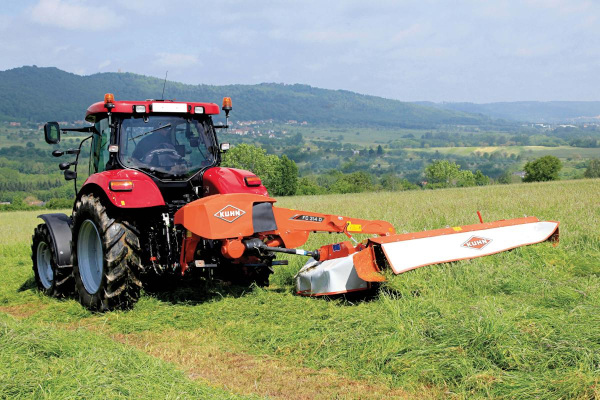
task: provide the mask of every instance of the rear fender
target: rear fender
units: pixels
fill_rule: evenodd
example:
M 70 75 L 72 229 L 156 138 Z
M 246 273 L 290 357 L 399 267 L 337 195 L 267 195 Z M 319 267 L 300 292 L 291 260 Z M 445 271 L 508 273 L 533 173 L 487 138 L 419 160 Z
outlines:
M 44 214 L 37 216 L 44 221 L 52 237 L 54 252 L 57 256 L 57 264 L 60 266 L 64 266 L 71 265 L 71 259 L 72 223 L 71 218 L 64 214 L 60 213 L 54 213 L 50 214 Z
M 255 186 L 248 186 L 245 181 L 245 178 L 256 177 L 254 173 L 244 170 L 232 168 L 218 167 L 207 169 L 203 176 L 203 186 L 204 196 L 208 196 L 212 195 L 221 194 L 244 193 L 268 196 L 267 188 L 263 185 Z
M 163 197 L 158 187 L 150 177 L 138 171 L 129 169 L 111 170 L 91 175 L 85 182 L 79 195 L 100 190 L 105 194 L 107 199 L 115 206 L 122 209 L 141 208 L 145 208 L 165 205 Z M 110 189 L 109 183 L 116 180 L 127 180 L 133 182 L 133 189 L 130 191 L 114 191 Z

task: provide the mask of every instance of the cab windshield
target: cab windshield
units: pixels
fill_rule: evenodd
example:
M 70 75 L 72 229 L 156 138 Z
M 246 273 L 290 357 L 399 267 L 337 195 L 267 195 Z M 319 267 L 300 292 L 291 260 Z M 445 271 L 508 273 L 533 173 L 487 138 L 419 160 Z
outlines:
M 122 120 L 120 126 L 120 140 L 119 151 L 121 163 L 127 167 L 143 170 L 161 179 L 188 179 L 198 171 L 214 164 L 216 148 L 214 144 L 214 135 L 209 118 L 205 116 L 193 117 L 153 115 L 140 117 L 134 116 Z

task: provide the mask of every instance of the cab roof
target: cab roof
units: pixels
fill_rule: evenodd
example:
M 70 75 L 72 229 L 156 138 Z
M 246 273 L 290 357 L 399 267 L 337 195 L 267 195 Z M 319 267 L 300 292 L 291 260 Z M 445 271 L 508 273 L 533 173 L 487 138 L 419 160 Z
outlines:
M 146 100 L 142 101 L 113 101 L 114 107 L 110 112 L 117 113 L 140 114 L 161 114 L 165 113 L 188 114 L 202 114 L 215 115 L 220 113 L 219 108 L 217 104 L 213 103 L 189 102 L 181 102 L 166 100 Z M 95 122 L 96 115 L 101 114 L 105 114 L 109 111 L 104 102 L 97 102 L 88 107 L 85 119 L 89 122 Z M 136 111 L 136 106 L 145 106 L 145 112 L 140 111 Z M 203 112 L 196 112 L 198 107 L 202 107 Z

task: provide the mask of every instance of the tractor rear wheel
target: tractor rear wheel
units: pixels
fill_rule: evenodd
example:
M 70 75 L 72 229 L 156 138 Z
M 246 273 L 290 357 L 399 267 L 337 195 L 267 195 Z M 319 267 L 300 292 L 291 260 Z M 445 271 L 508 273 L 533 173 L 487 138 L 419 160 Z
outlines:
M 142 284 L 139 277 L 142 271 L 140 242 L 137 234 L 128 224 L 117 216 L 115 211 L 107 209 L 98 198 L 92 195 L 84 195 L 76 203 L 73 213 L 73 232 L 72 251 L 74 263 L 73 272 L 76 290 L 81 304 L 91 310 L 104 312 L 119 309 L 130 309 L 139 299 Z
M 58 266 L 52 237 L 46 224 L 39 224 L 35 229 L 32 239 L 32 256 L 34 276 L 38 289 L 47 295 L 55 297 L 62 297 L 70 294 L 73 290 L 72 265 L 62 266 Z

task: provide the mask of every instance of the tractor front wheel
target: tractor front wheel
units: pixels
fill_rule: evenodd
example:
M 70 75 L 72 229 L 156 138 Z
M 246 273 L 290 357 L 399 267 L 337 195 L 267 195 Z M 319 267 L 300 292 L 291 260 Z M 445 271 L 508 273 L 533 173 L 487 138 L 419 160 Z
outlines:
M 73 213 L 73 232 L 72 251 L 74 263 L 73 270 L 75 285 L 81 304 L 91 310 L 104 312 L 119 309 L 129 309 L 136 303 L 139 298 L 142 285 L 139 278 L 142 271 L 140 255 L 141 251 L 139 239 L 133 229 L 114 215 L 115 211 L 107 209 L 98 198 L 92 195 L 84 195 L 76 204 Z
M 34 276 L 38 289 L 47 295 L 55 297 L 62 297 L 70 294 L 73 288 L 72 269 L 72 265 L 58 266 L 52 237 L 46 224 L 40 224 L 35 229 L 32 239 L 32 256 Z

